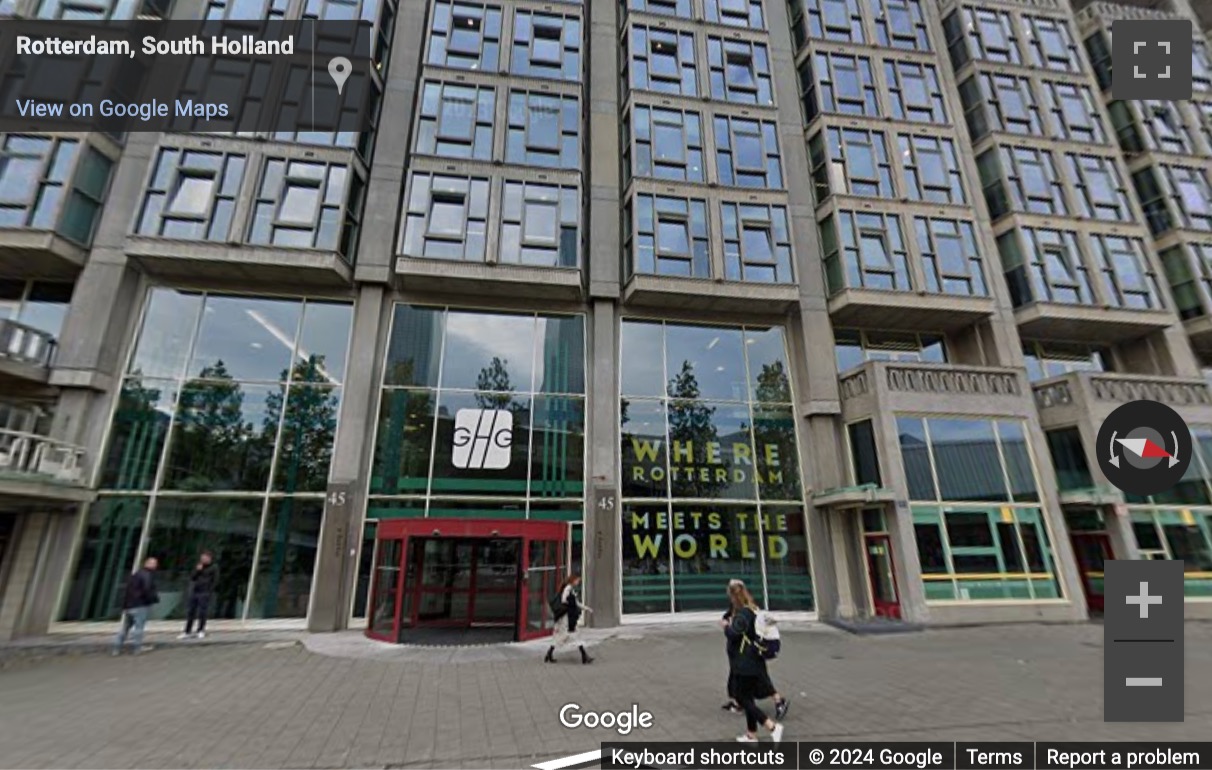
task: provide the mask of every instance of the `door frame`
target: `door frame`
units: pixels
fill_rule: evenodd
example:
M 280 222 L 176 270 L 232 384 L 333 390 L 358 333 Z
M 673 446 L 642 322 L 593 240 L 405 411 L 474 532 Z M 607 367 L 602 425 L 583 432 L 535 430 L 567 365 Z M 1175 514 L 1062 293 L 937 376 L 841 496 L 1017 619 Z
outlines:
M 1103 613 L 1105 605 L 1105 594 L 1094 595 L 1090 587 L 1089 578 L 1093 573 L 1088 572 L 1083 566 L 1080 559 L 1079 541 L 1097 542 L 1100 546 L 1105 561 L 1114 559 L 1114 551 L 1109 533 L 1105 531 L 1081 531 L 1070 533 L 1071 545 L 1074 551 L 1074 559 L 1080 579 L 1088 610 L 1092 612 Z
M 887 532 L 863 533 L 863 552 L 868 582 L 868 597 L 871 603 L 873 614 L 877 617 L 885 617 L 899 621 L 902 617 L 901 602 L 901 590 L 897 580 L 894 556 L 892 549 L 891 535 Z M 896 597 L 896 602 L 884 602 L 876 600 L 875 589 L 877 578 L 875 568 L 869 548 L 873 541 L 880 541 L 884 546 L 888 561 L 889 574 Z
M 405 580 L 409 565 L 409 552 L 414 538 L 487 539 L 520 539 L 522 549 L 520 569 L 518 576 L 518 610 L 515 623 L 515 637 L 519 639 L 550 635 L 551 629 L 547 628 L 537 633 L 522 635 L 526 627 L 525 604 L 530 542 L 538 541 L 555 541 L 557 545 L 557 570 L 565 568 L 563 554 L 570 538 L 567 522 L 561 521 L 510 519 L 464 519 L 403 518 L 379 520 L 375 535 L 375 561 L 372 565 L 371 595 L 368 599 L 368 619 L 375 604 L 379 587 L 376 577 L 380 566 L 378 559 L 384 550 L 378 541 L 391 540 L 400 541 L 400 558 L 396 580 L 395 603 L 391 636 L 372 632 L 369 621 L 366 636 L 383 641 L 398 643 L 401 636 L 401 624 L 404 601 Z M 411 612 L 415 615 L 418 609 L 414 603 Z

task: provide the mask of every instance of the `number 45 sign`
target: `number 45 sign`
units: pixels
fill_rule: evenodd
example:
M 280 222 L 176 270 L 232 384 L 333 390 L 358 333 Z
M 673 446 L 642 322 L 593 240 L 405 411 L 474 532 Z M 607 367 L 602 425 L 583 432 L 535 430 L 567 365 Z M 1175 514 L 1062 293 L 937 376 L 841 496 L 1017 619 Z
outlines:
M 593 497 L 593 506 L 598 514 L 611 514 L 616 510 L 617 502 L 615 490 L 613 486 L 598 486 L 594 488 Z

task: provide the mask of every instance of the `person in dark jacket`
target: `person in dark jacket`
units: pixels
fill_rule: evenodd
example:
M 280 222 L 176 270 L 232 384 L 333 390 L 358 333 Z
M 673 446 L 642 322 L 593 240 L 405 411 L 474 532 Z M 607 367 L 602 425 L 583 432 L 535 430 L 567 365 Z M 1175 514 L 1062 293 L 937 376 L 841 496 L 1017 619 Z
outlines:
M 560 600 L 565 612 L 555 620 L 553 632 L 553 644 L 549 646 L 543 662 L 556 663 L 555 654 L 556 650 L 576 646 L 580 653 L 582 664 L 590 664 L 595 659 L 588 655 L 577 631 L 579 619 L 583 613 L 592 613 L 592 609 L 580 601 L 575 589 L 580 585 L 581 577 L 575 573 L 568 576 L 560 587 Z
M 154 574 L 158 567 L 158 560 L 154 557 L 150 557 L 145 560 L 143 567 L 132 574 L 126 585 L 122 606 L 123 612 L 120 630 L 115 639 L 112 654 L 116 656 L 120 654 L 129 635 L 135 654 L 144 652 L 143 641 L 144 632 L 150 608 L 159 602 L 159 596 L 155 585 Z
M 187 620 L 184 632 L 177 638 L 181 639 L 194 638 L 193 628 L 196 620 L 198 624 L 196 638 L 204 638 L 208 614 L 218 575 L 217 568 L 214 564 L 211 552 L 204 551 L 190 576 L 187 592 Z
M 783 725 L 768 717 L 757 705 L 756 700 L 773 695 L 765 659 L 760 656 L 754 645 L 756 637 L 757 606 L 747 588 L 740 582 L 730 583 L 728 590 L 733 612 L 731 619 L 725 630 L 729 645 L 728 649 L 733 686 L 738 702 L 745 714 L 747 728 L 745 733 L 737 737 L 738 742 L 756 742 L 759 725 L 769 731 L 774 742 L 781 742 Z
M 727 691 L 728 699 L 720 708 L 735 713 L 743 713 L 736 693 L 735 676 L 732 670 L 732 659 L 733 649 L 731 641 L 726 638 L 726 651 L 729 661 L 729 667 L 727 683 Z M 775 688 L 768 676 L 762 691 L 774 699 L 776 720 L 782 721 L 786 715 L 790 704 Z M 720 622 L 722 628 L 728 629 L 735 611 L 730 599 L 729 605 Z M 738 579 L 734 579 L 729 582 L 729 591 L 735 586 L 745 587 L 744 582 Z M 764 694 L 760 697 L 768 697 Z

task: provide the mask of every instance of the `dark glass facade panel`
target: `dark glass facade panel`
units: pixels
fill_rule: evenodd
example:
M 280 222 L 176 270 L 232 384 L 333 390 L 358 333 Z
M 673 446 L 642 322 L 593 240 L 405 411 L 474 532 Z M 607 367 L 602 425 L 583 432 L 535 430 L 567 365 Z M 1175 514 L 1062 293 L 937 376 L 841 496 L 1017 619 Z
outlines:
M 66 621 L 115 619 L 120 615 L 124 589 L 127 578 L 134 568 L 149 502 L 148 497 L 101 497 L 89 507 L 81 549 L 73 575 L 66 588 L 65 604 L 60 619 Z
M 919 418 L 897 418 L 898 436 L 910 499 L 915 500 L 937 500 L 937 493 L 932 471 L 932 466 L 923 421 Z
M 583 398 L 564 396 L 535 396 L 533 407 L 533 423 L 530 452 L 531 462 L 529 494 L 533 497 L 581 497 L 584 493 L 585 402 Z
M 726 591 L 729 579 L 742 579 L 760 607 L 765 605 L 761 559 L 764 542 L 757 513 L 753 508 L 744 506 L 683 506 L 675 505 L 670 516 L 674 601 L 674 611 L 719 611 L 728 606 Z M 785 540 L 778 548 L 782 551 L 786 546 Z
M 467 393 L 439 390 L 430 494 L 465 495 L 495 495 L 524 498 L 527 494 L 527 471 L 529 456 L 531 397 L 499 391 Z
M 439 374 L 439 364 L 444 338 L 443 310 L 438 308 L 398 304 L 394 307 L 392 332 L 388 347 L 384 378 L 384 385 L 436 387 Z
M 187 609 L 185 591 L 189 576 L 202 551 L 212 551 L 218 572 L 211 609 L 211 618 L 232 619 L 243 617 L 262 515 L 263 499 L 206 497 L 162 497 L 157 499 L 148 538 L 147 555 L 159 559 L 157 578 L 161 599 L 155 613 L 162 617 L 183 618 Z
M 247 617 L 260 618 L 287 618 L 306 617 L 313 573 L 317 559 L 321 524 L 323 515 L 323 501 L 315 499 L 286 499 L 272 500 L 264 523 L 260 554 L 257 562 L 252 600 Z
M 622 610 L 624 614 L 668 612 L 672 610 L 671 553 L 669 515 L 667 503 L 654 504 L 631 504 L 623 506 L 621 535 L 622 547 Z M 721 607 L 727 599 L 721 591 Z
M 792 403 L 789 367 L 782 328 L 772 327 L 765 329 L 746 327 L 744 336 L 751 390 L 750 397 L 753 401 L 765 403 Z
M 428 488 L 429 469 L 432 450 L 435 395 L 434 391 L 391 388 L 383 390 L 377 432 L 375 458 L 370 487 L 370 494 L 424 494 Z
M 871 419 L 849 424 L 847 428 L 849 442 L 854 483 L 858 485 L 874 484 L 878 487 L 881 483 L 878 455 L 875 439 L 873 425 Z
M 1040 501 L 1023 422 L 999 421 L 996 425 L 1010 486 L 1011 500 L 1019 503 Z
M 299 327 L 302 305 L 298 301 L 229 296 L 208 296 L 187 373 L 193 378 L 267 381 L 276 382 L 287 379 L 292 357 L 294 340 Z
M 111 427 L 109 442 L 101 477 L 101 486 L 107 489 L 150 490 L 154 485 L 177 396 L 177 382 L 165 380 L 146 380 L 132 376 L 124 382 L 118 398 L 118 404 Z
M 664 498 L 668 496 L 668 454 L 666 412 L 663 401 L 630 399 L 624 397 L 621 406 L 621 452 L 623 471 L 621 483 L 623 497 L 656 497 Z
M 268 483 L 283 398 L 281 390 L 272 386 L 244 383 L 222 376 L 223 371 L 212 369 L 203 372 L 208 377 L 188 380 L 182 387 L 178 400 L 168 458 L 163 483 L 163 488 L 191 492 L 208 492 L 220 490 L 264 491 Z M 269 402 L 272 393 L 277 396 L 273 407 Z
M 659 397 L 665 394 L 664 369 L 664 326 L 659 323 L 647 323 L 636 321 L 622 324 L 621 345 L 628 365 L 622 367 L 621 393 L 624 397 L 633 396 Z
M 324 492 L 327 486 L 329 468 L 331 463 L 340 408 L 341 389 L 319 385 L 295 385 L 290 387 L 282 417 L 273 487 L 274 491 L 292 494 L 299 492 Z M 267 403 L 270 418 L 281 409 L 282 387 L 270 394 Z
M 753 437 L 748 407 L 733 404 L 693 401 L 669 400 L 668 405 L 670 495 L 674 497 L 723 499 L 757 499 L 757 490 Z
M 752 409 L 753 431 L 755 451 L 754 465 L 759 497 L 764 501 L 774 500 L 789 501 L 803 500 L 803 493 L 800 482 L 799 459 L 796 453 L 787 450 L 796 446 L 795 427 L 796 423 L 794 410 L 790 407 L 754 405 Z
M 136 343 L 135 352 L 129 370 L 132 375 L 141 375 L 145 377 L 178 377 L 182 375 L 184 367 L 198 323 L 198 315 L 202 307 L 203 295 L 171 291 L 156 291 L 151 294 L 144 315 L 142 330 Z
M 1006 501 L 1007 493 L 992 423 L 986 421 L 945 419 L 930 419 L 928 423 L 941 496 L 942 500 Z
M 1059 489 L 1063 491 L 1089 488 L 1095 486 L 1084 451 L 1079 430 L 1075 427 L 1047 431 L 1046 436 L 1057 479 Z
M 747 397 L 747 380 L 742 331 L 738 328 L 690 326 L 667 324 L 665 331 L 666 394 L 673 399 L 716 399 L 730 401 L 744 401 Z

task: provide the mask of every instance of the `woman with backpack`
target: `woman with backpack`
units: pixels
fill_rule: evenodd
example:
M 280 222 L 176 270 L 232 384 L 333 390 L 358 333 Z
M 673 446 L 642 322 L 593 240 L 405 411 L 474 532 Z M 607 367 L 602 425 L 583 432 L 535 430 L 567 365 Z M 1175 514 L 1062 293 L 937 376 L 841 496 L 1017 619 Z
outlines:
M 735 676 L 732 670 L 732 663 L 733 647 L 731 641 L 726 639 L 726 651 L 729 661 L 729 670 L 726 688 L 728 699 L 720 708 L 733 713 L 743 713 L 736 693 Z M 769 692 L 775 703 L 775 719 L 781 722 L 785 717 L 790 704 L 777 690 L 774 686 L 768 675 L 765 690 Z M 730 597 L 729 605 L 720 622 L 722 628 L 727 629 L 735 612 L 735 608 Z M 728 594 L 731 598 L 732 586 L 738 586 L 742 589 L 746 588 L 744 581 L 732 578 L 729 582 Z M 757 625 L 761 625 L 761 616 Z M 759 628 L 759 633 L 764 630 Z
M 579 619 L 583 612 L 592 613 L 592 609 L 580 602 L 575 590 L 582 580 L 578 574 L 572 573 L 564 580 L 557 594 L 552 597 L 551 604 L 555 617 L 553 644 L 549 646 L 543 662 L 550 663 L 557 663 L 554 654 L 557 648 L 563 649 L 575 645 L 579 649 L 582 664 L 592 663 L 594 659 L 588 655 L 577 632 Z
M 729 642 L 729 658 L 733 689 L 738 702 L 745 714 L 747 728 L 745 734 L 736 737 L 738 742 L 757 742 L 757 731 L 760 725 L 769 731 L 774 742 L 781 742 L 783 725 L 768 717 L 757 705 L 756 700 L 774 695 L 768 673 L 766 661 L 759 649 L 759 636 L 757 630 L 758 608 L 752 596 L 743 583 L 736 581 L 729 585 L 728 592 L 733 615 L 724 630 Z

